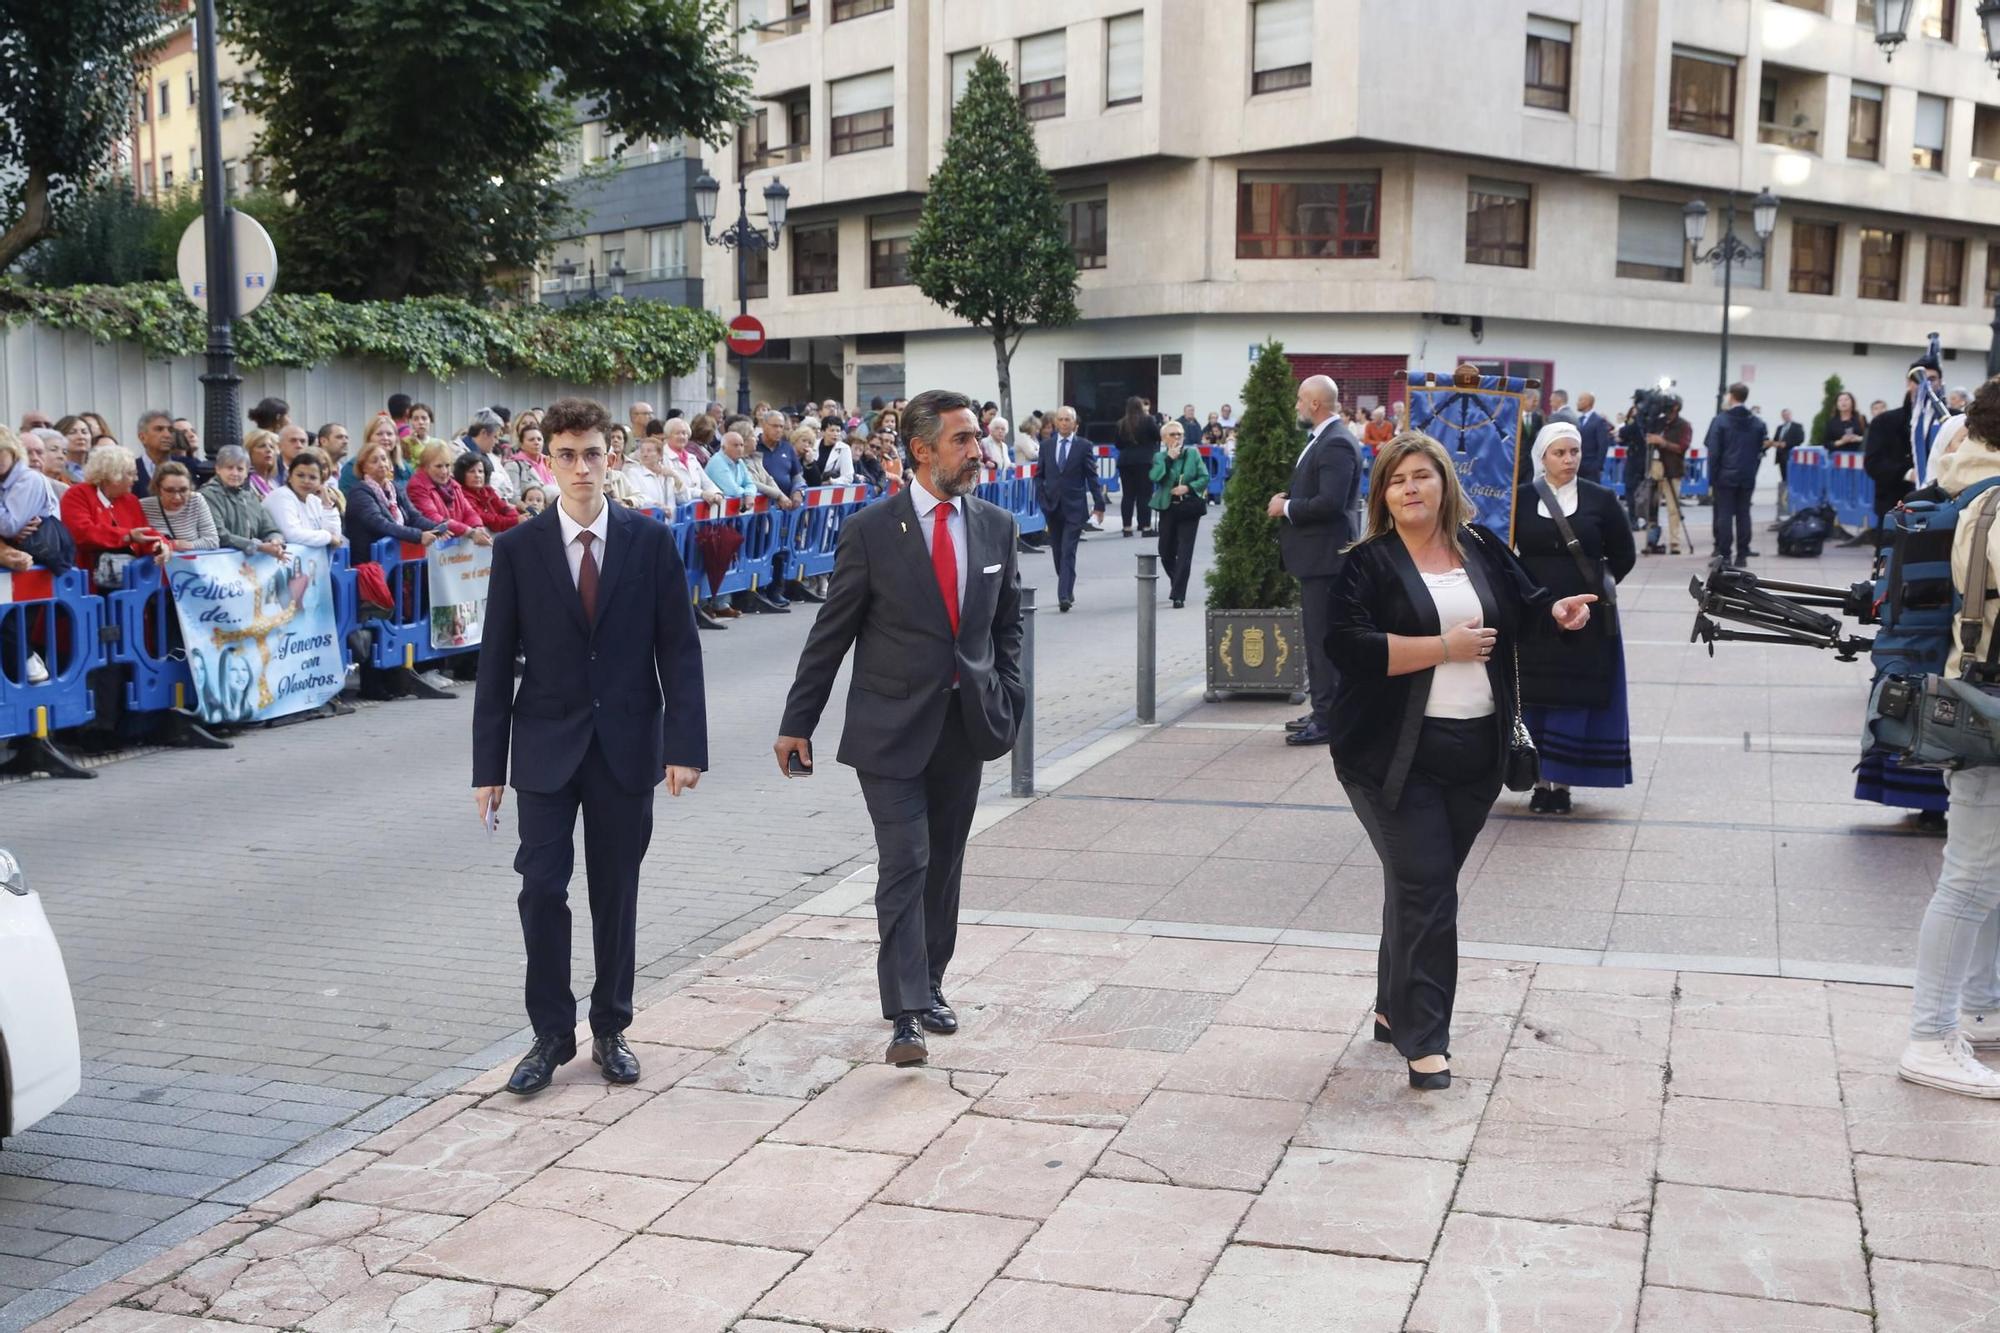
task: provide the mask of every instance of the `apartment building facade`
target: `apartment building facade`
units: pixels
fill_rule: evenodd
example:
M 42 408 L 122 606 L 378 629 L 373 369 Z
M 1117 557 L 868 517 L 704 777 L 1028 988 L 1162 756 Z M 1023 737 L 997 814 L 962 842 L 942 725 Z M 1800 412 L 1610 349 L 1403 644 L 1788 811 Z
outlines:
M 1896 397 L 1907 360 L 1932 330 L 1942 334 L 1950 383 L 1980 380 L 2000 278 L 2000 93 L 1971 0 L 1918 0 L 1909 40 L 1889 61 L 1873 42 L 1872 0 L 1547 0 L 1475 5 L 1449 0 L 746 0 L 760 111 L 750 134 L 710 158 L 728 201 L 741 174 L 754 201 L 772 175 L 790 188 L 790 222 L 778 254 L 751 270 L 750 303 L 776 344 L 751 370 L 754 394 L 776 400 L 950 386 L 989 396 L 996 381 L 989 342 L 925 300 L 907 280 L 907 238 L 945 143 L 954 91 L 981 48 L 1009 64 L 1059 192 L 1081 270 L 1080 323 L 1026 337 L 1012 365 L 1018 410 L 1069 402 L 1105 421 L 1129 391 L 1205 412 L 1237 397 L 1254 346 L 1277 336 L 1300 369 L 1332 372 L 1362 408 L 1396 396 L 1395 370 L 1445 371 L 1465 360 L 1618 401 L 1640 385 L 1675 379 L 1696 417 L 1706 417 L 1720 373 L 1751 383 L 1755 404 L 1810 414 L 1830 373 L 1867 399 Z M 1782 200 L 1763 258 L 1732 270 L 1730 361 L 1719 364 L 1723 274 L 1689 249 L 1682 208 L 1706 202 L 1710 246 L 1733 196 L 1739 237 L 1754 244 L 1748 201 L 1766 187 Z M 711 281 L 711 300 L 735 310 L 734 272 Z
M 200 123 L 201 84 L 191 14 L 185 14 L 142 68 L 134 96 L 128 157 L 133 188 L 140 196 L 158 201 L 199 183 L 203 172 Z M 262 122 L 239 103 L 233 89 L 247 69 L 235 52 L 225 44 L 218 52 L 218 73 L 222 88 L 220 128 L 225 186 L 232 195 L 262 184 L 263 170 L 252 152 Z
M 701 247 L 692 186 L 702 171 L 700 144 L 684 138 L 622 142 L 599 120 L 584 119 L 565 157 L 565 177 L 571 182 L 582 222 L 581 231 L 561 239 L 539 267 L 530 294 L 544 303 L 560 305 L 618 295 L 631 299 L 656 299 L 689 306 L 702 306 Z

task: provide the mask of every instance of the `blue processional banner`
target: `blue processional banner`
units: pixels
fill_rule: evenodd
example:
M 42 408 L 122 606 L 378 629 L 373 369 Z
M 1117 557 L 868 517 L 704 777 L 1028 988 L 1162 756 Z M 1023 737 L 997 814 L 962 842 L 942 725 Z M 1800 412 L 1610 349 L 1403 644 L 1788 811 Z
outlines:
M 493 559 L 491 546 L 482 546 L 465 537 L 435 542 L 427 555 L 429 590 L 431 646 L 436 650 L 475 647 L 480 643 Z
M 1408 402 L 1410 428 L 1437 438 L 1454 460 L 1462 484 L 1475 508 L 1477 521 L 1511 542 L 1515 493 L 1515 460 L 1525 399 L 1538 392 L 1521 377 L 1479 376 L 1478 387 L 1459 387 L 1410 372 Z
M 325 548 L 293 548 L 283 557 L 225 551 L 174 554 L 165 569 L 182 634 L 197 712 L 204 723 L 240 723 L 267 720 L 324 706 L 339 693 L 347 675 L 334 604 L 329 551 Z

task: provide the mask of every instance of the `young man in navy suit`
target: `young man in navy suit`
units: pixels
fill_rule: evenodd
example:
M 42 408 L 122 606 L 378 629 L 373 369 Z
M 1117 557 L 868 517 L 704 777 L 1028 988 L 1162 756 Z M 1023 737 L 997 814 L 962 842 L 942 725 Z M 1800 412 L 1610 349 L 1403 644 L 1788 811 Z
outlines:
M 1058 611 L 1068 612 L 1073 606 L 1077 547 L 1095 496 L 1100 513 L 1105 507 L 1093 444 L 1079 434 L 1076 410 L 1063 405 L 1055 414 L 1056 435 L 1042 445 L 1037 481 L 1038 501 L 1046 520 L 1049 544 L 1058 574 Z
M 632 1019 L 638 874 L 651 838 L 654 788 L 664 781 L 672 796 L 694 788 L 708 763 L 702 664 L 685 573 L 669 528 L 605 498 L 609 414 L 595 401 L 571 398 L 552 403 L 543 416 L 546 455 L 556 474 L 559 502 L 495 540 L 473 720 L 473 781 L 478 812 L 490 829 L 498 823 L 511 747 L 520 841 L 515 867 L 524 880 L 518 903 L 527 957 L 526 1008 L 536 1037 L 509 1080 L 508 1090 L 525 1096 L 548 1085 L 556 1068 L 575 1057 L 576 1002 L 570 984 L 571 926 L 568 898 L 576 817 L 582 810 L 596 977 L 589 1010 L 593 1060 L 612 1083 L 637 1082 L 639 1064 L 622 1034 Z M 517 654 L 526 659 L 517 691 L 513 674 Z

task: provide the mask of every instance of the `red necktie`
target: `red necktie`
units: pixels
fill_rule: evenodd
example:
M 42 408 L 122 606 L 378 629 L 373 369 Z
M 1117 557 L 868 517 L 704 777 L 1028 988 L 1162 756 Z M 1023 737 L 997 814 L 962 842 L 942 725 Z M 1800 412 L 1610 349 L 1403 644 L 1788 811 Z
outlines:
M 952 505 L 940 503 L 934 507 L 934 529 L 931 552 L 934 568 L 954 638 L 958 635 L 960 617 L 957 561 L 955 549 L 948 528 L 948 520 L 952 511 Z
M 598 586 L 598 566 L 592 550 L 596 534 L 584 529 L 576 538 L 583 548 L 577 584 L 587 623 L 594 624 Z

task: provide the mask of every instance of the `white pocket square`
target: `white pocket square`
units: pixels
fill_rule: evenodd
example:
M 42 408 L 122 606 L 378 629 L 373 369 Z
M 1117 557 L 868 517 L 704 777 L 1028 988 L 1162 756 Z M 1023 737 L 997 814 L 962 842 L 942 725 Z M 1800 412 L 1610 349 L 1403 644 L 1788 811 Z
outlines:
M 985 574 L 994 574 L 1000 572 L 1002 568 L 1001 564 L 997 563 L 986 567 L 981 571 Z

